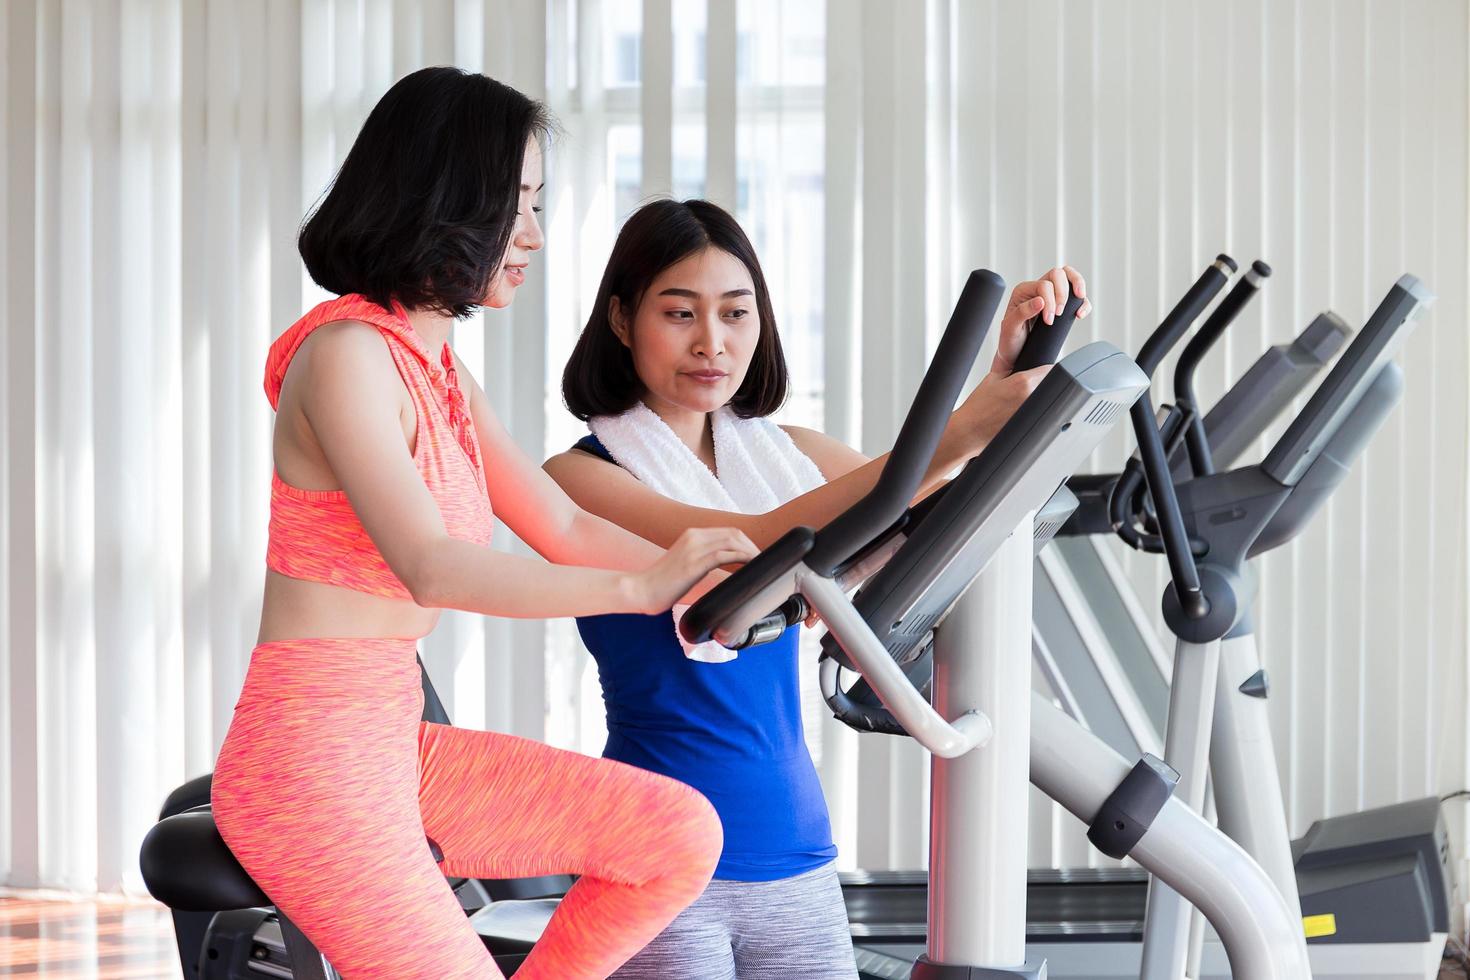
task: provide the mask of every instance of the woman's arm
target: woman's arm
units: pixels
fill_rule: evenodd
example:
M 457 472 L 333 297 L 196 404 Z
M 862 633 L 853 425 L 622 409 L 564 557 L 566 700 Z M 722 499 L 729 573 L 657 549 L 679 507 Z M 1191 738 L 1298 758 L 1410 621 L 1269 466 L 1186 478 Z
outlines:
M 795 526 L 821 527 L 872 490 L 887 459 L 887 454 L 871 460 L 837 440 L 812 430 L 792 428 L 787 430 L 799 449 L 812 458 L 829 482 L 765 514 L 751 515 L 685 504 L 654 491 L 619 466 L 575 449 L 553 457 L 544 464 L 545 470 L 580 507 L 657 544 L 668 544 L 688 527 L 731 526 L 744 532 L 760 548 L 767 547 Z M 927 470 L 916 499 L 921 498 L 938 486 L 946 475 L 969 458 L 971 441 L 952 420 Z
M 301 408 L 332 472 L 386 563 L 421 606 L 463 609 L 490 615 L 533 618 L 615 612 L 655 612 L 668 608 L 713 567 L 748 559 L 755 550 L 735 532 L 720 530 L 681 542 L 679 549 L 643 563 L 644 572 L 564 567 L 496 551 L 448 536 L 437 505 L 407 451 L 396 411 L 402 382 L 376 328 L 364 324 L 342 323 L 320 328 L 306 341 L 304 371 L 287 381 L 301 385 Z
M 656 545 L 631 531 L 581 508 L 544 470 L 529 459 L 496 416 L 483 390 L 461 363 L 458 372 L 469 388 L 469 401 L 485 465 L 488 488 L 496 516 L 543 558 L 562 565 L 577 565 L 626 570 L 644 569 L 659 560 L 668 544 Z M 718 578 L 702 583 L 693 591 L 696 596 L 711 587 Z

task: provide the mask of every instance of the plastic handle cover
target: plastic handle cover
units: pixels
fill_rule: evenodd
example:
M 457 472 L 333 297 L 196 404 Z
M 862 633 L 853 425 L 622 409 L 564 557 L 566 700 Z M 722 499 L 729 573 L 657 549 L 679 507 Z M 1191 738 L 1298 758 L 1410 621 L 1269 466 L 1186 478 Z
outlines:
M 1049 326 L 1038 317 L 1029 332 L 1014 364 L 1013 371 L 1020 372 L 1044 365 L 1055 363 L 1073 325 L 1078 311 L 1084 303 L 1084 298 L 1071 294 L 1062 308 Z

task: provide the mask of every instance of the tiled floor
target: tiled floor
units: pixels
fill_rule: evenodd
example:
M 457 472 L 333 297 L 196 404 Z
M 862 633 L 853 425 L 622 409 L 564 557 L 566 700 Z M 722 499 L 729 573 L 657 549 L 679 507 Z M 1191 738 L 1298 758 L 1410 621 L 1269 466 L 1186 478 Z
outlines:
M 122 904 L 115 902 L 76 902 L 33 899 L 22 896 L 0 897 L 0 977 L 54 980 L 176 980 L 180 975 L 170 919 L 165 909 L 153 904 Z

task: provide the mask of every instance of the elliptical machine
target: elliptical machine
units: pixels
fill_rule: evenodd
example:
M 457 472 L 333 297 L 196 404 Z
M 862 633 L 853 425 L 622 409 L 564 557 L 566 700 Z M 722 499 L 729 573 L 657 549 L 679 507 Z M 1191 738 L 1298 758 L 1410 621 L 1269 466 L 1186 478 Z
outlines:
M 814 607 L 831 631 L 822 666 L 823 691 L 850 725 L 909 733 L 934 755 L 927 943 L 922 947 L 859 947 L 859 968 L 872 977 L 958 978 L 1043 977 L 1048 967 L 1025 946 L 1028 739 L 1031 781 L 1091 826 L 1091 838 L 1106 853 L 1131 856 L 1199 904 L 1221 935 L 1237 978 L 1306 976 L 1306 947 L 1295 916 L 1254 860 L 1172 795 L 1177 774 L 1154 758 L 1131 765 L 1049 703 L 1030 697 L 1029 624 L 1033 516 L 1147 388 L 1146 378 L 1126 357 L 1107 344 L 1092 344 L 1060 362 L 986 449 L 947 487 L 911 510 L 905 509 L 943 420 L 925 437 L 912 412 L 874 493 L 818 532 L 795 529 L 691 608 L 680 625 L 686 639 L 746 645 L 769 610 L 780 607 L 779 622 L 799 622 Z M 932 656 L 932 705 L 917 683 L 925 656 Z M 861 673 L 865 696 L 839 683 L 843 666 Z M 1166 465 L 1147 407 L 1157 466 Z M 1160 492 L 1162 512 L 1172 505 L 1171 484 Z M 854 601 L 845 592 L 867 579 Z
M 1141 456 L 1130 467 L 1126 533 L 1148 549 L 1168 553 L 1174 582 L 1165 598 L 1166 612 L 1179 635 L 1168 759 L 1186 771 L 1188 792 L 1197 807 L 1204 804 L 1202 753 L 1214 734 L 1216 750 L 1231 757 L 1221 764 L 1215 789 L 1222 799 L 1228 791 L 1242 816 L 1220 820 L 1227 832 L 1246 822 L 1275 851 L 1257 850 L 1261 861 L 1293 873 L 1273 763 L 1240 762 L 1239 741 L 1251 742 L 1248 752 L 1271 751 L 1262 702 L 1264 677 L 1236 662 L 1234 681 L 1218 690 L 1244 718 L 1233 723 L 1236 739 L 1209 724 L 1221 641 L 1255 652 L 1246 611 L 1250 594 L 1245 559 L 1292 536 L 1321 504 L 1397 398 L 1398 370 L 1387 362 L 1428 293 L 1409 277 L 1401 279 L 1264 463 L 1181 486 L 1177 511 L 1164 441 L 1144 401 L 1132 410 Z M 1303 882 L 1311 884 L 1307 925 L 1314 930 L 1311 959 L 1320 976 L 1426 977 L 1436 973 L 1447 914 L 1447 845 L 1435 800 L 1428 828 L 1405 847 L 1396 837 L 1395 824 L 1423 822 L 1412 804 L 1320 824 L 1295 849 Z M 1061 911 L 1044 934 L 1053 975 L 1100 977 L 1139 975 L 1142 895 L 1134 899 L 1133 872 L 1052 873 L 1028 896 Z M 911 881 L 888 887 L 880 877 L 878 887 L 848 893 L 855 932 L 888 940 L 915 939 L 911 915 L 891 913 L 916 901 Z M 1151 920 L 1171 922 L 1172 932 L 1153 924 L 1153 960 L 1143 967 L 1149 976 L 1179 977 L 1185 966 L 1178 949 L 1189 947 L 1188 925 L 1178 925 L 1181 903 L 1160 886 L 1149 904 Z M 1218 264 L 1206 272 L 1152 338 L 1138 360 L 1150 371 L 1224 283 L 1228 265 Z M 1218 947 L 1207 950 L 1206 976 L 1223 976 L 1224 963 Z M 930 672 L 920 657 L 905 670 L 921 686 Z M 1182 411 L 1166 416 L 1165 435 L 1186 430 Z M 1144 481 L 1155 499 L 1152 514 L 1137 501 Z M 854 727 L 887 731 L 880 712 Z M 1096 482 L 1079 486 L 1082 495 L 1095 494 Z M 853 711 L 837 712 L 851 724 Z

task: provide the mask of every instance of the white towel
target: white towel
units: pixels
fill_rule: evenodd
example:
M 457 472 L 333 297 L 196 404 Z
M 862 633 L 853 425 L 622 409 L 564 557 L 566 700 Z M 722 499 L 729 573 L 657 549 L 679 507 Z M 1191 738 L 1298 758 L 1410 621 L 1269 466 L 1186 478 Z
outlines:
M 748 514 L 766 513 L 826 482 L 817 467 L 778 425 L 765 418 L 742 419 L 726 406 L 712 414 L 712 427 L 717 471 L 713 473 L 657 414 L 640 402 L 617 416 L 596 416 L 588 422 L 593 433 L 617 463 L 654 491 L 689 505 Z M 690 659 L 716 663 L 732 660 L 738 655 L 713 641 L 697 645 L 687 644 L 677 632 L 677 622 L 686 607 L 674 608 L 675 634 Z

